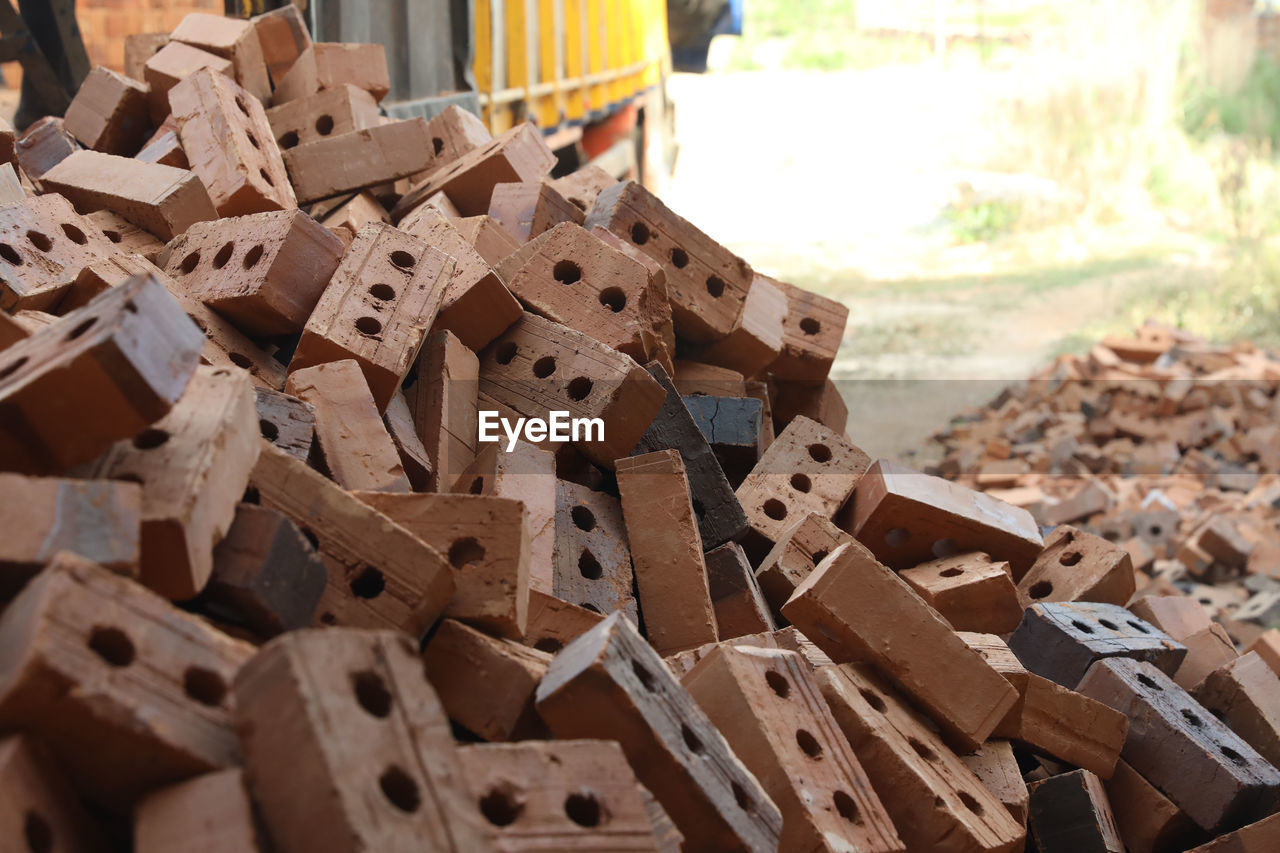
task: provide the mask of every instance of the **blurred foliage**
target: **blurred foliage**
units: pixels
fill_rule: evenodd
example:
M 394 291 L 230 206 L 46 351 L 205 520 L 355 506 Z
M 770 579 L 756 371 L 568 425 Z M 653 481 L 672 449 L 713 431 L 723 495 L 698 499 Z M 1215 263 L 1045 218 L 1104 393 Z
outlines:
M 1205 279 L 1204 273 L 1188 270 L 1185 275 L 1169 275 L 1166 281 L 1136 293 L 1123 310 L 1095 332 L 1099 334 L 1126 334 L 1148 319 L 1186 329 L 1216 342 L 1227 343 L 1239 340 L 1250 340 L 1264 347 L 1280 348 L 1280 247 L 1266 244 L 1254 244 L 1235 248 L 1224 270 Z
M 1243 84 L 1234 92 L 1225 92 L 1209 85 L 1198 75 L 1185 80 L 1181 108 L 1183 129 L 1193 138 L 1202 141 L 1217 133 L 1245 139 L 1258 146 L 1267 154 L 1280 150 L 1280 63 L 1267 57 L 1260 57 L 1254 64 Z
M 987 243 L 1013 231 L 1021 218 L 1021 206 L 1014 202 L 1002 200 L 993 200 L 961 205 L 950 205 L 945 212 L 945 217 L 949 222 L 955 241 L 960 244 Z

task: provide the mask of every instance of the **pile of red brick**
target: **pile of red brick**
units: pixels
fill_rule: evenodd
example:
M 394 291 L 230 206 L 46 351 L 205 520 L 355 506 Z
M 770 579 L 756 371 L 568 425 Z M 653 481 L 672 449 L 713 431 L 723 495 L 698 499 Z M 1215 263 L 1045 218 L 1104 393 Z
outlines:
M 828 376 L 848 314 L 839 304 L 761 275 L 644 190 L 591 168 L 551 180 L 555 158 L 528 124 L 494 138 L 466 112 L 393 122 L 378 114 L 388 75 L 376 45 L 311 44 L 292 7 L 247 22 L 192 15 L 171 34 L 129 40 L 130 77 L 95 69 L 65 118 L 38 123 L 0 158 L 0 530 L 0 849 L 24 851 L 756 850 L 911 851 L 1258 850 L 1280 846 L 1280 684 L 1274 638 L 1229 662 L 1211 643 L 1224 638 L 1156 557 L 1206 556 L 1187 572 L 1266 571 L 1251 532 L 1271 518 L 1265 490 L 1199 505 L 1227 523 L 1198 526 L 1161 554 L 1061 525 L 1047 537 L 1022 503 L 1061 513 L 1085 501 L 1029 474 L 1068 468 L 1056 439 L 1085 422 L 1068 457 L 1114 494 L 1103 472 L 1125 458 L 1089 420 L 1045 401 L 1032 440 L 1016 397 L 970 428 L 964 455 L 1003 457 L 980 470 L 980 483 L 1022 486 L 1001 498 L 866 456 L 845 434 L 846 411 Z M 1233 401 L 1170 396 L 1178 379 L 1141 368 L 1155 417 L 1210 410 L 1266 445 L 1275 364 L 1256 354 L 1199 350 L 1204 365 L 1226 358 L 1251 377 Z M 604 427 L 565 441 L 482 443 L 480 412 L 537 421 L 561 411 Z M 1075 399 L 1076 412 L 1108 402 L 1112 433 L 1134 430 L 1139 407 L 1094 384 Z M 1127 369 L 1115 361 L 1064 366 L 1097 378 Z M 1268 460 L 1239 445 L 1240 476 Z M 1165 595 L 1134 600 L 1138 579 Z

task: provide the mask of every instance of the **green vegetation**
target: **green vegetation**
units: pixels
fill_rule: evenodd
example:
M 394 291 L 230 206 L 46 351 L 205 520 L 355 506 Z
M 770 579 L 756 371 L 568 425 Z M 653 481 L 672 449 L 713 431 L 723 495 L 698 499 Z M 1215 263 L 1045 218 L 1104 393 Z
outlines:
M 1202 141 L 1217 133 L 1241 139 L 1260 149 L 1266 155 L 1280 151 L 1280 63 L 1266 57 L 1259 57 L 1238 91 L 1224 92 L 1193 78 L 1185 84 L 1181 113 L 1183 129 L 1193 138 Z
M 1241 245 L 1234 249 L 1224 270 L 1209 273 L 1186 270 L 1135 294 L 1117 315 L 1091 331 L 1094 337 L 1103 334 L 1126 334 L 1148 318 L 1199 334 L 1212 341 L 1226 343 L 1247 339 L 1265 347 L 1280 348 L 1280 249 L 1273 245 Z
M 1021 217 L 1021 207 L 1016 202 L 996 200 L 959 206 L 953 205 L 946 209 L 946 217 L 951 226 L 955 242 L 963 244 L 990 242 L 1013 231 Z

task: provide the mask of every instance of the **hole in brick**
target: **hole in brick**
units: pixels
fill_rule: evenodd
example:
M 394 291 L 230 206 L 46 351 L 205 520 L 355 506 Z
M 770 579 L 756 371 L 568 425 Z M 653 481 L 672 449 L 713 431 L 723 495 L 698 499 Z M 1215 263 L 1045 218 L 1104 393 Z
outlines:
M 829 462 L 832 457 L 831 451 L 826 445 L 820 444 L 811 444 L 807 449 L 810 456 L 814 461 L 821 463 Z
M 946 803 L 943 797 L 939 796 L 935 796 L 933 803 L 935 809 L 940 809 L 945 807 Z
M 811 481 L 809 477 L 802 473 L 794 473 L 790 479 L 790 485 L 797 491 L 803 493 L 808 493 L 811 489 Z
M 332 625 L 336 624 L 336 617 L 333 613 L 325 611 L 327 612 L 322 613 L 320 617 L 320 622 L 325 625 Z
M 234 242 L 228 242 L 221 247 L 215 257 L 212 263 L 213 269 L 222 269 L 229 261 L 234 251 Z
M 432 140 L 433 152 L 436 157 L 443 153 L 444 147 L 444 142 L 442 138 L 438 137 L 433 137 Z
M 765 501 L 762 508 L 766 516 L 774 520 L 783 520 L 787 514 L 787 509 L 785 504 L 776 498 L 772 498 Z
M 698 737 L 687 724 L 681 724 L 681 731 L 682 737 L 688 749 L 695 754 L 702 754 L 704 750 L 704 746 Z
M 129 666 L 133 661 L 136 654 L 134 645 L 128 636 L 120 629 L 113 627 L 104 627 L 100 626 L 92 629 L 89 636 L 88 645 L 90 649 L 111 666 L 123 668 Z
M 365 567 L 349 584 L 352 593 L 360 598 L 371 599 L 378 597 L 385 590 L 385 579 L 382 572 L 372 567 Z
M 800 729 L 796 731 L 796 740 L 799 747 L 809 758 L 817 760 L 821 758 L 823 751 L 821 746 L 813 735 L 806 730 Z
M 485 557 L 485 549 L 475 538 L 467 537 L 456 541 L 449 547 L 448 558 L 450 565 L 459 570 L 478 564 Z
M 645 224 L 640 222 L 635 222 L 630 230 L 631 241 L 637 245 L 642 245 L 648 242 L 650 238 L 650 234 L 649 230 Z
M 352 673 L 352 684 L 354 695 L 360 707 L 372 716 L 381 719 L 387 718 L 390 714 L 392 709 L 392 696 L 383 679 L 378 673 L 368 670 Z
M 277 425 L 270 421 L 265 419 L 260 419 L 259 423 L 260 435 L 265 439 L 272 442 L 276 441 L 279 437 L 279 429 Z
M 593 383 L 588 379 L 584 377 L 577 377 L 571 380 L 567 388 L 567 393 L 569 398 L 574 401 L 582 401 L 589 395 L 593 387 Z
M 200 253 L 197 251 L 188 254 L 181 262 L 179 268 L 183 274 L 189 274 L 193 272 L 200 263 Z
M 315 130 L 322 136 L 326 136 L 332 133 L 335 125 L 333 117 L 327 114 L 319 116 L 315 123 Z
M 1162 688 L 1155 681 L 1145 674 L 1139 673 L 1137 676 L 1137 681 L 1144 686 L 1158 691 L 1162 691 Z
M 912 736 L 908 741 L 910 745 L 919 756 L 927 761 L 934 762 L 938 760 L 937 754 L 930 748 L 922 742 Z
M 228 353 L 228 358 L 234 365 L 247 370 L 253 367 L 253 362 L 251 358 L 243 354 L 235 352 Z
M 420 796 L 416 782 L 404 770 L 392 764 L 379 778 L 379 786 L 383 794 L 392 805 L 406 813 L 413 813 L 417 811 L 420 805 Z
M 570 510 L 571 518 L 577 528 L 587 533 L 596 527 L 596 520 L 592 511 L 587 507 L 583 505 L 576 505 Z
M 149 428 L 136 435 L 132 441 L 133 446 L 137 449 L 142 450 L 148 450 L 157 448 L 165 444 L 170 439 L 170 434 L 162 429 L 153 428 Z
M 1067 551 L 1062 554 L 1059 559 L 1059 563 L 1064 566 L 1073 566 L 1078 564 L 1081 560 L 1083 555 L 1079 552 L 1075 551 Z
M 1053 591 L 1053 584 L 1049 581 L 1039 581 L 1032 585 L 1028 592 L 1030 598 L 1035 599 L 1042 599 L 1050 595 Z
M 540 638 L 532 647 L 537 650 L 553 654 L 557 653 L 565 647 L 562 642 L 555 638 L 551 637 Z
M 601 305 L 606 307 L 615 313 L 621 312 L 625 308 L 626 302 L 626 296 L 623 290 L 617 287 L 609 287 L 600 292 L 598 298 Z
M 896 548 L 905 545 L 908 540 L 910 535 L 908 530 L 904 528 L 893 528 L 886 532 L 884 539 L 886 545 Z
M 472 481 L 469 488 L 469 493 L 478 495 L 482 494 L 484 486 L 484 476 L 477 476 Z
M 746 792 L 737 781 L 731 781 L 731 790 L 737 804 L 743 811 L 750 812 L 753 810 L 753 804 Z
M 636 661 L 632 661 L 632 668 L 634 673 L 647 691 L 652 692 L 656 691 L 656 684 L 654 676 L 643 665 Z
M 63 223 L 61 227 L 65 235 L 74 243 L 78 245 L 83 245 L 87 243 L 87 238 L 81 229 L 69 223 Z
M 29 230 L 26 235 L 28 239 L 36 249 L 43 253 L 49 252 L 52 248 L 52 241 L 48 236 L 40 232 L 33 230 Z
M 961 803 L 969 810 L 976 815 L 981 816 L 985 810 L 979 801 L 966 791 L 958 791 L 958 797 Z
M 556 368 L 556 363 L 554 358 L 550 356 L 545 356 L 535 361 L 533 367 L 533 374 L 538 378 L 546 378 L 553 374 Z
M 25 813 L 23 829 L 24 837 L 29 853 L 51 853 L 54 848 L 54 838 L 52 830 L 48 822 L 38 813 L 29 810 Z
M 1202 719 L 1193 712 L 1187 709 L 1182 709 L 1181 713 L 1184 719 L 1191 725 L 1195 727 L 1203 727 L 1204 723 Z
M 281 149 L 287 149 L 295 147 L 299 144 L 299 134 L 295 131 L 288 131 L 278 139 L 278 144 Z
M 843 791 L 836 791 L 833 796 L 833 803 L 838 814 L 843 818 L 853 824 L 862 824 L 862 819 L 860 813 L 853 798 L 847 793 Z
M 786 677 L 774 670 L 768 670 L 765 675 L 765 679 L 768 685 L 778 697 L 785 699 L 788 698 L 790 691 L 790 684 Z
M 950 578 L 959 576 L 964 573 L 964 569 L 954 568 L 948 568 L 939 573 L 941 577 Z
M 601 809 L 599 803 L 594 795 L 584 792 L 578 792 L 569 795 L 566 799 L 564 805 L 565 814 L 575 823 L 584 827 L 596 827 L 601 821 Z
M 246 129 L 245 132 L 247 138 L 252 147 L 260 150 L 261 146 L 255 135 L 250 130 Z
M 0 370 L 0 380 L 4 379 L 10 376 L 18 370 L 28 362 L 28 356 L 23 356 Z
M 714 298 L 720 298 L 723 294 L 726 287 L 725 282 L 717 276 L 712 275 L 707 278 L 706 283 L 706 288 L 709 294 Z
M 601 565 L 589 549 L 584 548 L 580 554 L 578 561 L 578 569 L 580 573 L 584 578 L 593 580 L 600 579 L 603 574 L 603 569 Z
M 1223 755 L 1237 765 L 1243 766 L 1248 763 L 1244 757 L 1234 750 L 1229 747 L 1223 746 L 1219 746 L 1220 750 Z
M 245 270 L 252 269 L 260 260 L 264 253 L 264 247 L 261 245 L 255 245 L 247 252 L 243 261 L 243 266 Z
M 384 301 L 394 299 L 396 294 L 394 288 L 387 284 L 383 283 L 371 285 L 368 291 L 370 295 L 376 299 Z
M 815 566 L 815 567 L 829 556 L 829 551 L 825 549 L 821 549 L 811 554 L 811 560 Z
M 495 351 L 495 360 L 498 364 L 507 365 L 512 361 L 518 350 L 518 346 L 513 342 L 509 341 L 505 341 L 500 344 Z
M 1118 626 L 1112 622 L 1108 620 L 1104 619 L 1099 619 L 1098 621 L 1100 625 L 1110 630 L 1117 631 L 1119 630 Z
M 931 552 L 935 558 L 939 559 L 955 555 L 959 552 L 959 548 L 956 542 L 950 538 L 943 538 L 932 543 L 931 548 Z
M 859 688 L 859 692 L 864 699 L 872 708 L 878 712 L 882 713 L 887 710 L 887 706 L 883 699 L 875 692 L 867 688 Z
M 573 284 L 581 280 L 582 272 L 578 264 L 570 260 L 561 260 L 554 265 L 553 270 L 553 277 L 558 281 L 566 285 Z
M 272 178 L 264 167 L 259 169 L 260 177 L 270 186 L 274 187 L 274 182 Z
M 355 327 L 361 333 L 367 336 L 374 336 L 381 332 L 382 328 L 382 323 L 376 318 L 367 316 L 359 318 L 355 321 Z
M 223 678 L 217 673 L 204 667 L 192 666 L 185 671 L 183 679 L 184 691 L 189 698 L 201 704 L 212 707 L 218 707 L 223 703 L 227 692 L 227 685 Z
M 1092 626 L 1080 620 L 1072 620 L 1072 626 L 1083 633 L 1090 634 L 1094 633 Z
M 504 788 L 493 787 L 480 798 L 479 804 L 482 814 L 490 823 L 496 826 L 507 826 L 515 822 L 519 817 L 523 809 L 523 804 L 517 801 L 513 792 Z
M 112 230 L 106 230 L 103 232 L 107 239 L 113 243 L 120 243 L 122 239 L 122 235 L 118 231 Z
M 416 261 L 412 254 L 403 250 L 396 250 L 391 253 L 390 260 L 393 265 L 403 270 L 407 270 L 411 269 L 415 266 Z
M 676 247 L 671 250 L 670 255 L 671 262 L 676 268 L 681 269 L 687 266 L 689 259 L 687 253 L 679 247 Z
M 247 117 L 251 116 L 248 107 L 242 96 L 237 95 L 235 98 L 236 107 Z
M 1148 634 L 1149 632 L 1147 628 L 1141 623 L 1134 620 L 1129 620 L 1127 623 L 1130 627 L 1143 634 Z
M 799 327 L 804 334 L 812 336 L 817 334 L 820 330 L 821 326 L 819 321 L 811 317 L 805 317 L 800 320 Z
M 67 334 L 65 340 L 73 340 L 78 338 L 84 334 L 97 323 L 97 317 L 91 317 L 82 321 Z
M 13 265 L 21 265 L 23 262 L 21 257 L 14 247 L 6 243 L 0 243 L 0 258 Z

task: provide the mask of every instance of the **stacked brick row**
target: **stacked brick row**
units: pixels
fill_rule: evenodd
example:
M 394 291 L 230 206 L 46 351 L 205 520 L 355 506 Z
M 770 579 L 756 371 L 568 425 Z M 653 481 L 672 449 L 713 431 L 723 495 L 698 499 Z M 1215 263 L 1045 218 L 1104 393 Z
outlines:
M 0 849 L 44 851 L 750 850 L 925 851 L 1267 849 L 1280 834 L 1274 645 L 1223 663 L 1208 657 L 1193 611 L 1140 597 L 1130 550 L 1073 526 L 1044 531 L 1028 511 L 989 494 L 866 455 L 846 433 L 847 412 L 828 376 L 848 314 L 840 304 L 760 274 L 638 185 L 590 168 L 556 177 L 555 158 L 531 125 L 494 138 L 468 113 L 390 122 L 377 111 L 388 77 L 376 45 L 312 44 L 292 8 L 247 21 L 190 15 L 170 34 L 129 40 L 129 76 L 96 69 L 64 118 L 36 125 L 0 169 Z M 544 422 L 558 411 L 603 426 L 564 438 L 482 442 L 487 417 Z

